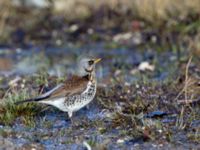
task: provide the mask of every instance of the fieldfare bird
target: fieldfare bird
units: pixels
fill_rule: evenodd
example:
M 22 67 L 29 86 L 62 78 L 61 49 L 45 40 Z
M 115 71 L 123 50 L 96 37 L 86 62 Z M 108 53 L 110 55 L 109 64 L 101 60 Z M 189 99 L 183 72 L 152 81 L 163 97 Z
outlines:
M 84 58 L 80 60 L 78 69 L 79 73 L 79 76 L 75 75 L 71 77 L 71 78 L 60 84 L 51 90 L 35 98 L 30 99 L 17 102 L 16 104 L 20 104 L 26 102 L 35 102 L 42 103 L 54 106 L 61 110 L 61 111 L 68 112 L 68 114 L 70 118 L 72 117 L 72 113 L 77 111 L 88 104 L 94 99 L 96 91 L 96 86 L 95 67 L 96 63 L 97 63 L 102 59 L 98 59 Z

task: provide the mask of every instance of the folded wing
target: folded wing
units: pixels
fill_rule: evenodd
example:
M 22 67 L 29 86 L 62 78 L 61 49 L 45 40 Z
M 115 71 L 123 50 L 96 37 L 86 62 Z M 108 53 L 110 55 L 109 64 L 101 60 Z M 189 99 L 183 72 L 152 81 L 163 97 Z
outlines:
M 64 97 L 71 96 L 69 95 L 79 94 L 83 92 L 87 87 L 88 81 L 89 81 L 88 78 L 84 77 L 74 76 L 73 77 L 67 80 L 62 84 L 60 84 L 48 92 L 40 96 L 41 99 L 43 97 L 48 100 L 53 99 Z
M 58 98 L 66 97 L 71 95 L 78 94 L 82 93 L 87 87 L 88 82 L 89 80 L 87 76 L 84 77 L 74 76 L 73 77 L 67 80 L 63 83 L 56 86 L 56 87 L 49 91 L 35 98 L 25 100 L 14 103 L 16 104 L 20 104 L 25 102 L 40 101 L 56 100 Z

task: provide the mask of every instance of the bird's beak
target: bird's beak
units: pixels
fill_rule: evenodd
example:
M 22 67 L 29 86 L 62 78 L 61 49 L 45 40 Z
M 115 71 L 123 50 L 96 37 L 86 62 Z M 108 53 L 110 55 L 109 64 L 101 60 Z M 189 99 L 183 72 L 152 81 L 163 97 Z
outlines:
M 101 58 L 98 58 L 94 60 L 94 62 L 95 64 L 101 61 Z

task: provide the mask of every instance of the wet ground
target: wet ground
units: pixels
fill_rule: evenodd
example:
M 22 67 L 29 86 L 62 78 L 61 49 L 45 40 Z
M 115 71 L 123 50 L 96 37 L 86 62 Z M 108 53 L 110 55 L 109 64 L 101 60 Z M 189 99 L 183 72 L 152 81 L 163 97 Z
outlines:
M 146 48 L 140 48 L 142 49 L 124 47 L 114 48 L 107 48 L 107 44 L 103 43 L 97 43 L 92 45 L 77 47 L 74 45 L 66 45 L 65 47 L 51 48 L 47 48 L 35 47 L 28 49 L 22 49 L 2 48 L 0 51 L 1 54 L 0 59 L 1 75 L 6 76 L 32 74 L 42 71 L 47 73 L 52 76 L 66 76 L 70 74 L 75 73 L 75 69 L 77 61 L 79 58 L 89 55 L 87 56 L 99 57 L 103 59 L 100 65 L 98 65 L 97 71 L 98 79 L 111 76 L 115 77 L 120 74 L 124 74 L 125 78 L 128 82 L 132 83 L 133 80 L 138 80 L 137 75 L 138 71 L 145 71 L 146 74 L 151 74 L 150 79 L 154 80 L 162 80 L 167 78 L 171 74 L 175 73 L 177 70 L 178 60 L 181 59 L 177 56 L 177 52 L 173 52 L 171 51 L 162 53 Z M 187 57 L 182 56 L 182 61 L 187 61 Z
M 53 13 L 52 8 L 42 9 L 36 9 L 29 7 L 10 7 L 2 10 L 1 20 L 0 53 L 0 149 L 22 149 L 26 150 L 35 149 L 70 149 L 74 150 L 97 149 L 153 149 L 200 149 L 200 79 L 199 14 L 194 11 L 186 11 L 194 5 L 175 6 L 174 2 L 173 15 L 167 9 L 162 12 L 162 8 L 169 8 L 172 6 L 163 7 L 159 4 L 158 12 L 150 13 L 142 18 L 140 11 L 130 10 L 120 5 L 116 7 L 100 6 L 95 10 L 91 4 L 91 14 L 85 18 L 80 18 L 79 14 L 68 15 L 64 13 L 59 15 Z M 75 73 L 77 59 L 85 55 L 89 55 L 102 58 L 102 62 L 97 65 L 97 73 L 98 87 L 95 99 L 88 107 L 82 109 L 74 114 L 71 121 L 66 114 L 55 108 L 32 103 L 15 106 L 14 102 L 36 96 L 50 89 Z M 78 2 L 78 6 L 74 5 L 75 10 L 79 10 L 83 4 Z M 141 9 L 151 12 L 152 8 L 148 9 L 147 5 Z M 180 7 L 187 12 L 178 11 Z
M 143 47 L 137 48 L 120 46 L 113 48 L 102 42 L 85 46 L 81 46 L 70 44 L 60 47 L 34 47 L 27 49 L 0 48 L 0 67 L 1 95 L 2 101 L 6 101 L 9 97 L 13 99 L 12 95 L 16 95 L 25 90 L 28 97 L 36 95 L 49 89 L 57 83 L 75 73 L 76 61 L 85 54 L 102 58 L 102 62 L 97 67 L 98 88 L 96 98 L 88 107 L 81 110 L 74 114 L 72 121 L 68 118 L 67 114 L 51 107 L 33 105 L 40 110 L 29 117 L 27 114 L 19 113 L 10 123 L 0 120 L 0 149 L 14 148 L 19 149 L 73 149 L 85 149 L 90 146 L 93 149 L 200 149 L 199 137 L 200 131 L 199 96 L 199 72 L 198 60 L 195 56 L 189 68 L 192 82 L 187 88 L 187 93 L 185 98 L 185 92 L 181 92 L 185 84 L 185 72 L 189 57 L 186 57 L 184 50 L 180 55 L 173 51 L 169 51 L 161 52 Z M 184 103 L 186 98 L 193 101 L 188 104 Z M 0 112 L 6 114 L 4 109 L 0 108 Z

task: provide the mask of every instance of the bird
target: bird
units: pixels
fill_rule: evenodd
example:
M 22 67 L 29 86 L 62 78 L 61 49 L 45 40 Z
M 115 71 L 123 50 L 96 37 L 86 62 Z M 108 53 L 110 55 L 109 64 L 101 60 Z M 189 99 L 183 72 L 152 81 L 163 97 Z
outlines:
M 95 66 L 97 63 L 101 61 L 101 58 L 89 58 L 85 57 L 87 58 L 82 58 L 79 62 L 78 69 L 79 75 L 73 75 L 62 83 L 58 84 L 57 86 L 43 94 L 34 98 L 16 102 L 15 104 L 18 105 L 23 103 L 32 102 L 42 103 L 56 107 L 60 110 L 68 113 L 69 118 L 71 118 L 73 113 L 79 110 L 88 104 L 94 99 L 96 92 L 97 83 L 96 79 Z

